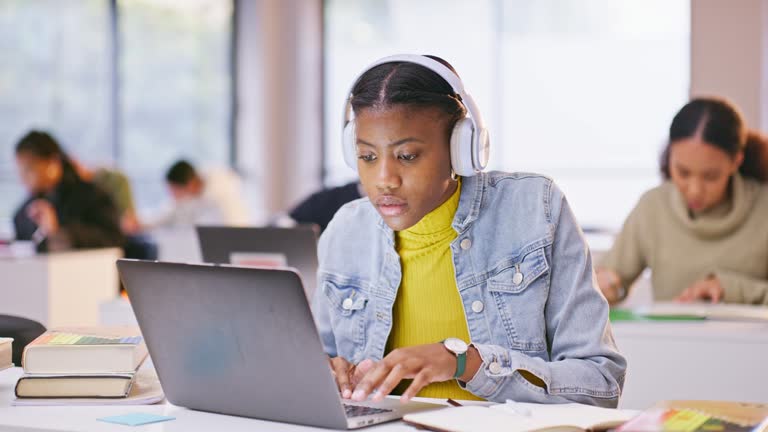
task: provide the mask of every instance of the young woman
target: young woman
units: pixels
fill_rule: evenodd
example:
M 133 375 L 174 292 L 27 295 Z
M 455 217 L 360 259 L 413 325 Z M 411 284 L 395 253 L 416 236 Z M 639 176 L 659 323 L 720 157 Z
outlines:
M 723 99 L 701 98 L 692 100 L 679 111 L 672 121 L 668 144 L 662 156 L 661 169 L 665 183 L 645 193 L 627 219 L 611 250 L 601 263 L 597 274 L 600 287 L 609 301 L 616 302 L 624 297 L 626 289 L 646 267 L 652 268 L 652 283 L 655 300 L 701 301 L 768 304 L 768 187 L 764 184 L 768 177 L 768 142 L 756 133 L 748 131 L 740 114 L 733 105 Z
M 35 240 L 39 251 L 46 251 L 79 248 L 106 247 L 123 246 L 124 239 L 120 229 L 117 211 L 112 201 L 103 191 L 92 184 L 84 181 L 78 176 L 69 158 L 54 139 L 48 133 L 33 131 L 22 138 L 16 146 L 16 160 L 22 181 L 30 193 L 30 197 L 21 206 L 15 214 L 14 221 L 17 240 Z
M 571 401 L 604 406 L 617 406 L 627 364 L 614 345 L 607 315 L 608 305 L 593 282 L 592 264 L 585 242 L 562 193 L 550 179 L 535 174 L 482 173 L 487 139 L 478 110 L 451 67 L 434 57 L 406 55 L 381 59 L 355 80 L 347 106 L 355 115 L 346 122 L 344 134 L 345 157 L 358 171 L 367 197 L 342 206 L 319 241 L 319 283 L 314 305 L 315 317 L 343 398 L 362 400 L 372 394 L 375 401 L 395 390 L 404 402 L 415 396 L 559 403 Z

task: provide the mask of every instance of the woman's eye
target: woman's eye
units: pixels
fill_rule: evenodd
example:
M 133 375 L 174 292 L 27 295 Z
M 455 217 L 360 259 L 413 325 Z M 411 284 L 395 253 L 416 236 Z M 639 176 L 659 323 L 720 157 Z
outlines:
M 362 160 L 365 162 L 371 162 L 375 160 L 376 158 L 376 156 L 372 154 L 360 154 L 359 156 L 358 154 L 358 159 Z
M 413 161 L 418 156 L 415 154 L 402 154 L 398 156 L 399 158 L 400 159 L 404 161 Z

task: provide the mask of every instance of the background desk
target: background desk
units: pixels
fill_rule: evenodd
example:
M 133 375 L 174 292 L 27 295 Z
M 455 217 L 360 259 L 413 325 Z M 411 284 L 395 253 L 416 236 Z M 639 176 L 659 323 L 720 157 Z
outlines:
M 761 402 L 768 404 L 768 323 L 694 321 L 690 322 L 613 322 L 612 326 L 617 345 L 628 361 L 628 370 L 623 394 L 619 407 L 627 409 L 643 409 L 662 399 L 706 399 Z
M 60 407 L 20 407 L 10 406 L 10 401 L 14 398 L 13 389 L 16 381 L 21 374 L 21 368 L 13 368 L 0 372 L 0 432 L 34 430 L 21 428 L 45 428 L 58 431 L 83 431 L 158 432 L 162 431 L 185 432 L 208 431 L 247 432 L 269 431 L 284 432 L 328 431 L 328 429 L 309 427 L 194 411 L 168 404 L 137 406 Z M 97 421 L 101 417 L 126 414 L 136 412 L 171 416 L 177 419 L 172 421 L 136 427 L 130 427 Z M 415 432 L 416 429 L 401 422 L 392 422 L 361 429 L 367 432 Z
M 122 250 L 115 248 L 109 248 L 35 255 L 26 257 L 0 257 L 0 314 L 16 315 L 38 321 L 47 327 L 62 326 L 94 326 L 99 324 L 99 305 L 107 300 L 114 299 L 118 294 L 119 286 L 115 261 L 122 257 Z

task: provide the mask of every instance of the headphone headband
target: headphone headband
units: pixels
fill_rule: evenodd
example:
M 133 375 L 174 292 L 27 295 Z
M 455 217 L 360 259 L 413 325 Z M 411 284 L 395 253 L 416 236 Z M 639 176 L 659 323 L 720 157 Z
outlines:
M 464 105 L 477 129 L 485 129 L 485 125 L 479 110 L 474 100 L 470 94 L 465 91 L 462 81 L 457 74 L 443 64 L 433 59 L 423 55 L 409 54 L 400 54 L 385 57 L 377 60 L 364 69 L 356 76 L 346 94 L 347 96 L 343 117 L 342 128 L 352 119 L 352 113 L 351 100 L 354 88 L 363 75 L 377 66 L 388 63 L 402 62 L 418 64 L 436 73 L 448 83 L 452 88 L 455 94 L 459 96 L 460 102 Z
M 417 64 L 428 69 L 437 74 L 450 85 L 459 102 L 466 108 L 468 115 L 457 122 L 452 132 L 451 139 L 451 155 L 452 167 L 456 174 L 464 176 L 471 176 L 484 169 L 488 163 L 489 140 L 487 131 L 478 107 L 473 98 L 464 88 L 462 81 L 456 73 L 440 62 L 424 55 L 401 54 L 381 58 L 371 64 L 356 76 L 348 90 L 342 115 L 342 142 L 345 160 L 351 168 L 356 169 L 355 142 L 354 123 L 350 124 L 354 117 L 352 105 L 353 91 L 362 76 L 372 69 L 382 64 L 400 62 Z

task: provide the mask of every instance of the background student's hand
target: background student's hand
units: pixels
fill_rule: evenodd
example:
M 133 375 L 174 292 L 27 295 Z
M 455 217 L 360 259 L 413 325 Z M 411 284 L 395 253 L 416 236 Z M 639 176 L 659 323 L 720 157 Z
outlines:
M 120 226 L 123 233 L 131 235 L 139 233 L 142 229 L 142 227 L 135 212 L 131 210 L 127 210 L 123 215 L 120 220 Z
M 330 365 L 343 399 L 349 399 L 352 394 L 352 389 L 359 383 L 362 378 L 375 364 L 374 360 L 368 359 L 364 360 L 357 365 L 354 365 L 341 357 L 329 358 Z
M 51 234 L 55 234 L 59 229 L 59 224 L 56 212 L 52 204 L 48 201 L 44 199 L 38 199 L 33 201 L 27 206 L 26 211 L 29 218 L 41 229 L 48 235 Z
M 712 303 L 716 303 L 723 299 L 724 289 L 719 280 L 714 274 L 704 279 L 696 282 L 680 294 L 675 300 L 681 302 L 691 302 L 702 299 L 710 299 Z
M 598 284 L 600 289 L 610 304 L 615 304 L 621 300 L 621 295 L 620 291 L 621 281 L 619 275 L 615 272 L 609 269 L 603 268 L 599 268 L 596 273 Z
M 417 394 L 422 388 L 431 383 L 451 380 L 456 372 L 457 364 L 456 356 L 448 351 L 441 342 L 396 349 L 391 352 L 381 361 L 376 364 L 363 378 L 356 387 L 351 399 L 358 401 L 364 401 L 375 388 L 376 390 L 373 396 L 373 401 L 380 401 L 387 395 L 404 379 L 414 379 L 401 397 L 401 402 L 407 402 Z M 467 369 L 464 376 L 473 376 L 479 366 L 469 359 L 480 359 L 473 346 L 468 352 Z

